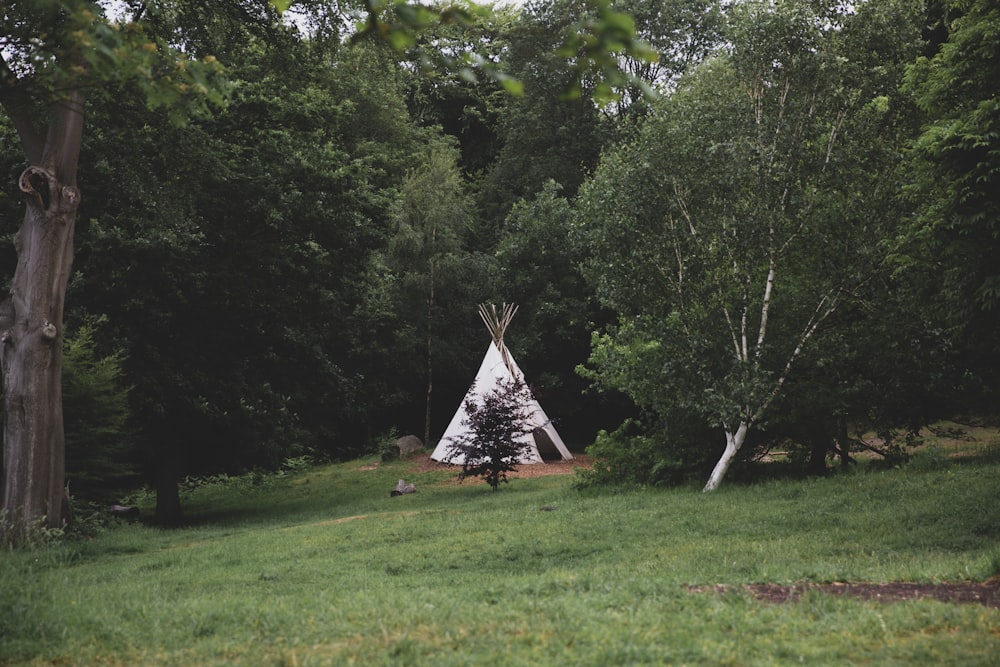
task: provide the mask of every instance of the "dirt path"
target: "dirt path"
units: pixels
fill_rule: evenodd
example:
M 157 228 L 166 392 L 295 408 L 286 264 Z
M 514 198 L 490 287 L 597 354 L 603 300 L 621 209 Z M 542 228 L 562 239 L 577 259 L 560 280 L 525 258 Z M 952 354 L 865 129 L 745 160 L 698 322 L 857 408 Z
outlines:
M 819 591 L 830 594 L 848 596 L 860 599 L 888 603 L 919 599 L 934 599 L 942 602 L 980 604 L 987 607 L 1000 609 L 1000 577 L 983 582 L 971 582 L 926 584 L 902 582 L 878 583 L 860 582 L 820 584 L 808 583 L 792 585 L 766 584 L 754 584 L 742 586 L 717 585 L 688 587 L 690 591 L 698 593 L 724 593 L 730 591 L 747 591 L 760 600 L 772 603 L 789 603 L 798 601 L 806 591 Z

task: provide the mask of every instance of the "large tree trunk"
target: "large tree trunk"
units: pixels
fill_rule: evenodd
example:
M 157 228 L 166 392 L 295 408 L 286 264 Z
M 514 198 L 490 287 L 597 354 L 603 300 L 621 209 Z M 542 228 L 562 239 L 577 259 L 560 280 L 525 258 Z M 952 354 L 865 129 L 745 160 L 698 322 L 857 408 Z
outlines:
M 749 423 L 744 421 L 739 424 L 738 428 L 734 433 L 726 429 L 726 447 L 722 456 L 714 468 L 707 483 L 703 489 L 704 492 L 714 491 L 718 488 L 737 454 L 744 443 L 749 429 Z
M 840 460 L 840 465 L 843 470 L 847 470 L 852 462 L 854 462 L 850 454 L 850 445 L 851 443 L 848 431 L 847 419 L 843 416 L 839 416 L 837 422 L 835 439 Z
M 83 97 L 75 93 L 55 104 L 41 156 L 34 149 L 41 144 L 37 136 L 24 136 L 30 130 L 31 122 L 19 125 L 30 166 L 22 174 L 18 183 L 27 200 L 24 221 L 14 240 L 18 261 L 10 292 L 0 319 L 0 362 L 2 368 L 5 409 L 3 502 L 12 539 L 19 540 L 35 524 L 61 528 L 64 491 L 64 441 L 61 385 L 64 299 L 73 256 L 73 232 L 80 195 L 75 183 L 83 121 Z
M 426 343 L 426 373 L 427 379 L 425 405 L 425 415 L 424 442 L 425 446 L 430 442 L 431 432 L 432 408 L 433 380 L 433 319 L 435 292 L 434 288 L 435 282 L 435 266 L 432 259 L 429 264 L 429 280 L 430 284 L 427 300 Z
M 834 448 L 834 442 L 825 424 L 813 424 L 811 435 L 809 439 L 810 447 L 810 453 L 806 468 L 806 474 L 813 476 L 824 476 L 828 474 L 828 469 L 826 463 L 826 457 L 829 451 Z
M 161 525 L 172 526 L 181 523 L 183 516 L 179 493 L 180 467 L 177 461 L 172 457 L 169 444 L 159 443 L 158 454 L 155 458 L 155 466 L 154 475 L 156 495 L 155 522 Z

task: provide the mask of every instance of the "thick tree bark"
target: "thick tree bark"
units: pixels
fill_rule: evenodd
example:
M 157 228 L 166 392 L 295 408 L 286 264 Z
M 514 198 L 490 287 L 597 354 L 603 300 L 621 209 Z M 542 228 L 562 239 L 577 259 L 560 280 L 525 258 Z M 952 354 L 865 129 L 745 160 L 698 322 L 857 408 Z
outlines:
M 73 232 L 80 195 L 75 183 L 83 122 L 83 99 L 76 92 L 54 104 L 42 155 L 37 155 L 34 147 L 41 144 L 28 122 L 18 124 L 30 166 L 22 173 L 18 184 L 26 199 L 25 218 L 15 238 L 18 261 L 10 292 L 0 319 L 0 364 L 2 368 L 5 405 L 3 504 L 13 539 L 17 539 L 38 522 L 54 528 L 63 525 L 62 504 L 64 496 L 64 441 L 61 385 L 64 299 L 73 257 Z

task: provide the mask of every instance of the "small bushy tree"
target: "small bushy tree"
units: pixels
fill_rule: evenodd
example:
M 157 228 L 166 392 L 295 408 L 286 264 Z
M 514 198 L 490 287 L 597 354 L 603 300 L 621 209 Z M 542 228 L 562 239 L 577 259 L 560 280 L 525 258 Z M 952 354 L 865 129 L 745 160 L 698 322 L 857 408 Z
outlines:
M 124 355 L 120 350 L 103 355 L 98 348 L 99 329 L 105 322 L 104 317 L 86 321 L 72 331 L 64 341 L 62 377 L 66 451 L 66 476 L 74 495 L 81 494 L 88 500 L 109 499 L 124 489 L 135 485 L 140 477 L 134 434 L 130 427 L 129 388 L 125 383 L 123 367 Z
M 533 430 L 527 423 L 527 411 L 531 395 L 524 382 L 517 378 L 499 381 L 497 386 L 478 403 L 472 398 L 466 400 L 465 407 L 468 417 L 463 422 L 471 431 L 456 438 L 449 446 L 449 458 L 464 458 L 463 468 L 459 476 L 460 482 L 468 477 L 481 477 L 496 491 L 501 482 L 507 483 L 506 473 L 516 470 L 516 464 L 526 452 L 530 445 L 521 438 Z

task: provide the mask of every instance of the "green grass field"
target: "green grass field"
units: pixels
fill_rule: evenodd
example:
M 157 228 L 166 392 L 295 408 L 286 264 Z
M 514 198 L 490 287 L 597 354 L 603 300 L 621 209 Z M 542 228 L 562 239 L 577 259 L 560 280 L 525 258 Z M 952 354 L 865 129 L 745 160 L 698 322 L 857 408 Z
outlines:
M 760 602 L 745 592 L 692 592 L 690 585 L 856 581 L 981 581 L 1000 575 L 1000 461 L 994 454 L 958 461 L 945 457 L 919 458 L 904 470 L 865 469 L 828 479 L 772 481 L 702 494 L 694 488 L 578 491 L 569 475 L 514 480 L 495 494 L 479 482 L 456 485 L 445 472 L 418 472 L 413 464 L 397 462 L 364 471 L 362 461 L 322 467 L 255 486 L 248 480 L 199 487 L 185 501 L 191 525 L 168 531 L 133 524 L 32 551 L 0 552 L 0 665 L 769 665 L 773 664 L 996 665 L 1000 660 L 1000 609 L 923 600 L 884 604 L 812 592 L 791 605 Z M 393 498 L 388 493 L 400 476 L 416 483 L 420 493 Z

